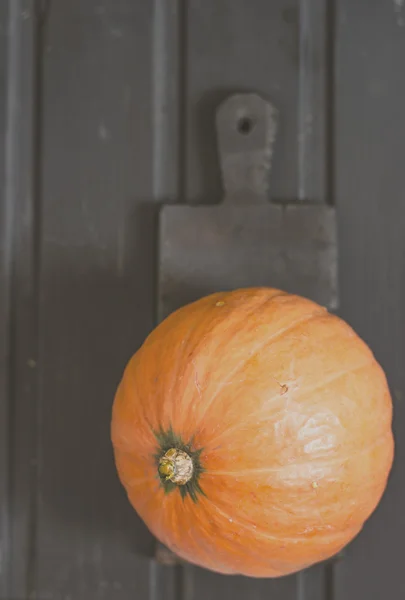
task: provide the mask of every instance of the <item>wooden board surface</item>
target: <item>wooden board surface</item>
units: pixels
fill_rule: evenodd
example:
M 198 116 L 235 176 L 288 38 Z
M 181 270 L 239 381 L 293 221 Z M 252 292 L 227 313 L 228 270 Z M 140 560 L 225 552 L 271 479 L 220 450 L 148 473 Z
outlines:
M 342 600 L 401 598 L 405 595 L 402 561 L 405 443 L 405 256 L 404 225 L 405 83 L 405 9 L 401 2 L 301 0 L 156 0 L 147 3 L 140 0 L 4 0 L 0 5 L 0 600 L 90 600 L 94 599 L 181 600 L 219 599 Z M 222 577 L 191 566 L 162 567 L 153 562 L 154 540 L 129 506 L 115 474 L 109 437 L 109 421 L 113 394 L 124 365 L 156 321 L 156 215 L 160 202 L 215 202 L 222 197 L 213 126 L 214 108 L 226 93 L 247 90 L 267 95 L 281 111 L 281 124 L 272 173 L 272 196 L 282 202 L 296 199 L 335 202 L 339 220 L 341 312 L 368 341 L 388 372 L 395 404 L 396 460 L 388 491 L 376 513 L 340 561 L 277 581 Z

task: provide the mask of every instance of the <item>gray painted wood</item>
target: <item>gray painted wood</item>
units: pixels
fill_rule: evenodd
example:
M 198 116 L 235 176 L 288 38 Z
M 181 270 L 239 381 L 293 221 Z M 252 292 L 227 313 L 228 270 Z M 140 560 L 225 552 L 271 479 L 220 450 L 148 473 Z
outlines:
M 208 597 L 213 600 L 243 599 L 256 600 L 266 600 L 273 597 L 282 600 L 294 600 L 298 598 L 298 583 L 297 578 L 293 577 L 282 578 L 271 581 L 264 579 L 254 579 L 238 576 L 220 576 L 213 573 L 192 567 L 188 567 L 186 571 L 185 580 L 186 584 L 185 588 L 187 593 L 185 596 L 187 600 L 203 600 Z
M 11 246 L 10 225 L 11 215 L 9 198 L 6 191 L 7 151 L 7 91 L 8 44 L 7 27 L 9 12 L 8 2 L 2 2 L 0 6 L 0 597 L 6 597 L 8 585 L 9 525 L 9 435 L 8 431 L 9 413 L 8 398 L 10 394 L 9 361 L 9 348 L 11 311 L 10 294 L 10 264 Z
M 12 318 L 7 304 L 1 305 L 2 357 L 11 352 L 10 371 L 1 373 L 1 428 L 11 436 L 0 438 L 11 450 L 1 455 L 1 543 L 6 555 L 2 563 L 1 590 L 3 600 L 34 598 L 156 598 L 177 589 L 173 574 L 151 562 L 154 541 L 129 505 L 115 474 L 109 437 L 110 412 L 114 391 L 125 363 L 154 324 L 154 199 L 178 179 L 177 167 L 168 169 L 163 160 L 174 125 L 167 119 L 166 130 L 152 133 L 162 122 L 164 110 L 171 104 L 174 123 L 178 111 L 170 81 L 165 88 L 150 68 L 169 49 L 176 61 L 176 37 L 165 21 L 177 22 L 176 11 L 167 12 L 162 3 L 104 2 L 65 2 L 61 0 L 45 4 L 43 13 L 36 2 L 13 2 L 10 23 L 2 4 L 1 25 L 10 28 L 9 45 L 11 55 L 7 86 L 11 100 L 7 125 L 10 131 L 6 159 L 2 142 L 1 173 L 7 189 L 1 207 L 8 220 L 0 222 L 9 235 L 2 238 L 2 250 L 13 246 L 14 258 L 2 252 L 1 283 L 11 286 Z M 154 42 L 154 37 L 167 30 L 166 44 Z M 7 95 L 1 94 L 1 125 L 3 121 Z M 1 62 L 2 82 L 8 76 Z M 12 340 L 7 346 L 9 326 Z
M 403 160 L 405 143 L 403 70 L 405 51 L 405 9 L 400 2 L 281 0 L 179 0 L 144 2 L 133 0 L 3 0 L 0 7 L 0 600 L 57 599 L 188 600 L 213 599 L 346 600 L 404 597 L 402 562 L 404 480 L 401 471 L 404 462 L 405 332 Z M 162 567 L 151 560 L 155 542 L 129 506 L 114 471 L 109 436 L 110 405 L 123 365 L 155 323 L 155 260 L 157 204 L 164 202 L 216 203 L 222 196 L 212 117 L 219 100 L 234 91 L 256 91 L 268 97 L 281 111 L 281 124 L 273 169 L 272 191 L 276 200 L 336 201 L 339 219 L 341 312 L 368 341 L 387 370 L 395 401 L 396 461 L 389 488 L 376 514 L 339 562 L 316 567 L 294 577 L 271 581 L 219 576 L 191 566 Z
M 275 200 L 288 201 L 300 199 L 323 202 L 326 194 L 325 150 L 327 143 L 325 126 L 326 120 L 326 7 L 328 3 L 324 0 L 272 0 L 253 0 L 249 3 L 244 0 L 191 0 L 188 4 L 186 85 L 188 102 L 186 133 L 187 138 L 185 195 L 188 202 L 217 202 L 220 197 L 220 176 L 215 146 L 214 116 L 218 103 L 232 92 L 256 92 L 268 98 L 280 111 L 280 128 L 275 148 L 272 179 L 272 195 Z
M 403 115 L 405 103 L 404 69 L 405 63 L 405 7 L 402 2 L 377 2 L 341 0 L 338 4 L 335 105 L 336 160 L 335 165 L 336 201 L 340 223 L 341 273 L 341 312 L 367 340 L 386 370 L 394 398 L 394 429 L 396 441 L 396 458 L 388 489 L 378 509 L 359 537 L 348 550 L 346 559 L 340 562 L 335 574 L 335 600 L 401 598 L 405 597 L 405 582 L 403 574 L 403 557 L 405 485 L 404 471 L 405 457 L 405 242 L 404 234 L 405 214 L 404 190 L 405 122 Z
M 44 35 L 43 80 L 43 128 L 42 193 L 39 360 L 41 365 L 40 423 L 40 498 L 37 521 L 37 590 L 46 597 L 56 593 L 76 599 L 149 597 L 152 572 L 153 539 L 130 506 L 116 477 L 109 434 L 112 399 L 125 363 L 153 326 L 154 284 L 154 207 L 149 203 L 153 197 L 153 69 L 153 4 L 126 0 L 101 2 L 76 0 L 53 2 Z
M 7 73 L 6 104 L 7 116 L 4 181 L 5 233 L 6 250 L 5 254 L 7 283 L 6 292 L 6 308 L 9 321 L 5 343 L 8 369 L 5 405 L 7 436 L 9 448 L 7 453 L 6 508 L 8 512 L 8 525 L 5 533 L 4 576 L 4 598 L 24 598 L 30 595 L 35 585 L 34 567 L 38 471 L 37 452 L 37 406 L 38 391 L 37 352 L 38 332 L 37 325 L 38 291 L 37 285 L 38 257 L 37 231 L 39 211 L 36 143 L 38 118 L 37 24 L 34 1 L 18 1 L 8 3 L 9 12 L 3 25 L 7 32 Z

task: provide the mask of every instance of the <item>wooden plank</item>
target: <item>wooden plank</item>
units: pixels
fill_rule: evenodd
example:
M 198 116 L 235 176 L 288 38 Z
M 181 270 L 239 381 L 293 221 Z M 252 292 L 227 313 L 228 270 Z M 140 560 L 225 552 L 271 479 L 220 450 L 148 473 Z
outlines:
M 7 30 L 8 39 L 6 100 L 7 104 L 7 122 L 5 188 L 4 196 L 8 213 L 6 221 L 7 259 L 10 263 L 8 300 L 10 304 L 8 313 L 9 351 L 7 368 L 9 409 L 7 421 L 9 450 L 6 455 L 9 462 L 8 494 L 9 502 L 7 529 L 8 544 L 6 560 L 6 597 L 27 598 L 35 588 L 35 545 L 37 490 L 37 400 L 38 396 L 37 363 L 37 315 L 38 249 L 37 242 L 39 209 L 38 182 L 38 118 L 37 107 L 38 85 L 37 53 L 38 47 L 38 24 L 35 1 L 31 0 L 9 2 Z
M 10 361 L 11 286 L 11 255 L 12 239 L 11 232 L 12 212 L 11 199 L 7 191 L 7 181 L 6 177 L 7 167 L 7 93 L 8 63 L 8 39 L 7 30 L 9 19 L 9 3 L 4 1 L 0 5 L 0 291 L 0 439 L 0 598 L 6 598 L 9 590 L 8 573 L 9 566 L 8 559 L 10 550 L 9 527 L 9 514 L 10 510 L 9 495 L 9 407 L 10 385 L 9 369 Z
M 178 202 L 182 196 L 182 175 L 185 149 L 183 135 L 185 116 L 184 70 L 186 30 L 187 24 L 185 20 L 185 0 L 153 0 L 153 61 L 152 65 L 153 73 L 152 91 L 154 116 L 152 133 L 153 139 L 153 174 L 154 200 L 158 202 Z
M 184 596 L 187 600 L 204 600 L 208 597 L 213 600 L 221 600 L 229 598 L 235 599 L 264 600 L 273 597 L 282 600 L 294 600 L 298 598 L 298 581 L 296 577 L 281 578 L 272 580 L 264 579 L 255 579 L 238 576 L 221 576 L 214 573 L 193 567 L 187 567 L 185 575 Z
M 333 595 L 333 574 L 335 569 L 336 559 L 333 559 L 326 563 L 320 563 L 302 572 L 298 573 L 297 578 L 297 593 L 296 600 L 334 600 Z
M 179 565 L 173 566 L 164 566 L 155 562 L 151 563 L 151 582 L 149 600 L 183 600 L 184 596 L 184 574 L 183 567 Z
M 335 167 L 336 199 L 340 221 L 342 313 L 369 343 L 386 370 L 394 398 L 394 428 L 396 440 L 396 458 L 388 489 L 377 511 L 347 552 L 346 559 L 340 563 L 335 572 L 335 600 L 401 598 L 405 597 L 405 581 L 403 573 L 403 556 L 405 484 L 403 469 L 405 458 L 405 312 L 405 240 L 404 236 L 405 206 L 404 200 L 405 178 L 403 159 L 405 152 L 405 88 L 403 79 L 405 48 L 405 7 L 402 2 L 379 2 L 339 0 L 337 5 L 336 106 L 335 124 L 336 158 Z
M 43 98 L 43 124 L 40 337 L 41 396 L 40 501 L 38 509 L 38 534 L 37 588 L 38 596 L 84 599 L 113 597 L 117 599 L 170 597 L 174 582 L 172 574 L 151 562 L 155 542 L 128 503 L 115 472 L 109 435 L 110 412 L 115 389 L 127 360 L 154 325 L 154 264 L 156 199 L 174 195 L 178 173 L 164 163 L 177 112 L 176 94 L 165 70 L 173 63 L 160 64 L 168 46 L 176 48 L 175 34 L 167 23 L 176 23 L 176 12 L 166 14 L 162 3 L 134 2 L 130 0 L 88 0 L 57 0 L 52 3 L 44 37 Z M 167 79 L 164 83 L 156 76 L 156 70 Z M 167 42 L 155 37 L 165 33 Z
M 279 0 L 273 1 L 257 0 L 247 3 L 243 0 L 192 0 L 188 5 L 188 45 L 185 83 L 188 97 L 186 171 L 185 196 L 189 202 L 217 202 L 220 197 L 220 179 L 215 143 L 214 112 L 220 101 L 230 94 L 240 91 L 254 91 L 268 98 L 280 111 L 281 124 L 274 157 L 271 193 L 275 200 L 288 201 L 300 199 L 324 202 L 327 186 L 325 179 L 326 157 L 326 59 L 326 0 Z
M 306 600 L 333 600 L 333 589 L 335 561 L 317 565 L 300 573 L 295 577 L 289 577 L 272 580 L 264 579 L 251 579 L 239 576 L 222 577 L 210 572 L 188 565 L 184 568 L 181 587 L 177 597 L 189 600 L 202 600 L 208 597 L 214 600 L 228 598 L 252 598 L 256 600 L 265 600 L 272 597 L 283 599 Z

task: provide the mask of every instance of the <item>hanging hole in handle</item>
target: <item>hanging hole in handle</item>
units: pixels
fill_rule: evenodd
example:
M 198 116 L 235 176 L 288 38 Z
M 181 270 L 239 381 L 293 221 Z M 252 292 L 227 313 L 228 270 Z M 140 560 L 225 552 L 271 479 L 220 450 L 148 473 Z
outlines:
M 252 118 L 248 116 L 243 116 L 238 119 L 237 124 L 237 131 L 243 135 L 248 135 L 253 129 L 255 124 Z

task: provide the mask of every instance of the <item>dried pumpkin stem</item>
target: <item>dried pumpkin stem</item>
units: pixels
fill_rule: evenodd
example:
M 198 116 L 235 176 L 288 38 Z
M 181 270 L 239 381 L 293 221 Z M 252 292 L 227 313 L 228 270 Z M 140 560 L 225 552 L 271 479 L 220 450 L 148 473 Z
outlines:
M 160 459 L 158 468 L 160 476 L 167 481 L 170 481 L 178 485 L 185 485 L 192 478 L 193 472 L 193 460 L 187 453 L 182 450 L 175 448 L 171 448 L 165 452 L 165 453 Z

